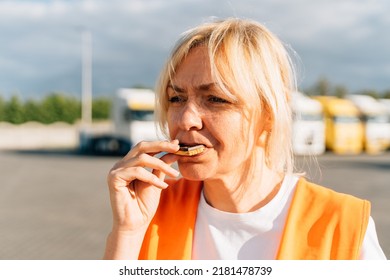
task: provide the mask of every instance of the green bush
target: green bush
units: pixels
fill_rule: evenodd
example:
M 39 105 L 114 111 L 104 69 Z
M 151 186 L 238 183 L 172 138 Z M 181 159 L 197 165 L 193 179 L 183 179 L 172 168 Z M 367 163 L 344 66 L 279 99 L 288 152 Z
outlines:
M 16 96 L 12 96 L 10 100 L 4 104 L 4 121 L 9 122 L 14 124 L 18 124 L 22 123 L 26 121 L 25 114 L 24 106 L 20 99 Z
M 110 113 L 111 105 L 112 103 L 110 99 L 106 98 L 96 98 L 98 99 L 94 99 L 92 103 L 92 118 L 96 120 L 100 120 L 109 119 L 110 117 Z
M 47 124 L 58 122 L 64 122 L 72 124 L 81 118 L 81 102 L 75 98 L 62 93 L 51 93 L 39 101 L 30 99 L 22 102 L 20 98 L 16 96 L 12 96 L 8 101 L 3 99 L 0 95 L 0 121 L 11 122 L 9 123 L 18 124 L 30 121 L 34 121 Z M 101 97 L 93 100 L 92 103 L 92 116 L 94 120 L 101 120 L 108 119 L 110 115 L 111 99 Z
M 80 119 L 81 115 L 80 111 L 81 111 L 80 103 L 77 99 L 73 98 L 60 94 L 52 94 L 43 99 L 41 106 L 44 119 L 41 121 L 44 123 L 50 123 L 62 121 L 68 123 L 72 124 L 78 119 Z
M 4 98 L 3 100 L 2 96 L 0 96 L 0 121 L 3 121 L 4 119 L 4 118 L 5 114 L 4 116 L 5 103 Z
M 38 102 L 33 100 L 29 100 L 25 102 L 24 107 L 25 119 L 29 121 L 44 122 L 45 122 L 45 117 L 41 107 L 41 104 Z

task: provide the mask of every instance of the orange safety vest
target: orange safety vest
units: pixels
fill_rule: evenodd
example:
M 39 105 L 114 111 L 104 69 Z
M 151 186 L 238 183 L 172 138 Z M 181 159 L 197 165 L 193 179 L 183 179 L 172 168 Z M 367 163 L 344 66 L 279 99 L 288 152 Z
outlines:
M 335 259 L 351 260 L 358 258 L 370 215 L 370 202 L 346 194 L 342 194 L 306 181 L 304 178 L 300 178 L 297 184 L 293 199 L 291 204 L 282 236 L 276 259 L 304 260 Z M 162 192 L 158 209 L 146 233 L 140 253 L 139 259 L 164 260 L 191 260 L 193 240 L 198 204 L 202 187 L 202 182 L 190 181 L 182 178 L 176 181 L 167 180 L 170 186 Z

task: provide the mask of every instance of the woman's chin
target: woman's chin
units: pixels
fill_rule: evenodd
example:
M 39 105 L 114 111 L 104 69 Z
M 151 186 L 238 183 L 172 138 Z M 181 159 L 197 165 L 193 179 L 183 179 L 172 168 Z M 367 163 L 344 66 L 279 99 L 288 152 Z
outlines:
M 206 169 L 201 167 L 202 168 L 197 167 L 181 166 L 179 164 L 179 170 L 183 178 L 194 181 L 202 181 L 208 178 L 210 174 Z

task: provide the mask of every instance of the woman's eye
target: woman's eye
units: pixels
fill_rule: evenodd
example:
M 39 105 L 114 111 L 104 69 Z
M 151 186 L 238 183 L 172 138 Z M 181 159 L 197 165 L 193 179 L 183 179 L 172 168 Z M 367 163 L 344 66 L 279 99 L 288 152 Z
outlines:
M 231 103 L 225 99 L 215 96 L 210 96 L 208 100 L 211 102 L 216 103 Z
M 182 97 L 178 96 L 171 96 L 173 97 L 169 97 L 168 100 L 170 103 L 175 103 L 182 102 L 184 99 Z

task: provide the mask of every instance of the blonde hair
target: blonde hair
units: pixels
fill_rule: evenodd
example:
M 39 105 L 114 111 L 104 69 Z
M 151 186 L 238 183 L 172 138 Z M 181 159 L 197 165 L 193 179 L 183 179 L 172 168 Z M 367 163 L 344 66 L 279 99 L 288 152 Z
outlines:
M 267 166 L 278 172 L 292 172 L 293 166 L 293 156 L 291 142 L 291 115 L 289 103 L 290 92 L 295 91 L 295 79 L 291 60 L 286 49 L 280 40 L 267 29 L 256 21 L 230 18 L 224 20 L 216 21 L 203 24 L 184 33 L 174 48 L 162 71 L 156 87 L 156 114 L 161 129 L 166 133 L 167 112 L 168 108 L 167 88 L 175 74 L 177 68 L 192 49 L 201 45 L 207 47 L 210 61 L 211 74 L 224 93 L 234 100 L 243 102 L 246 106 L 258 108 L 256 116 L 264 116 L 263 111 L 268 114 L 271 128 L 267 137 L 265 150 Z

